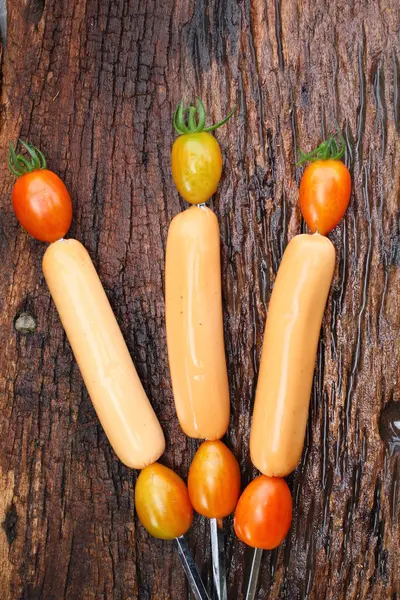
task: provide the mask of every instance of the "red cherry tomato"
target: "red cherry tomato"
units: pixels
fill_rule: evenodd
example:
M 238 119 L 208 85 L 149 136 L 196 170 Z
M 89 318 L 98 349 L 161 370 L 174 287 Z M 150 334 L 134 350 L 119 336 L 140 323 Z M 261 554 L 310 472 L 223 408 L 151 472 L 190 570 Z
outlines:
M 21 155 L 16 155 L 13 146 L 10 146 L 9 165 L 13 173 L 18 176 L 12 191 L 12 202 L 15 213 L 22 226 L 36 239 L 47 242 L 53 242 L 64 237 L 70 227 L 72 219 L 72 203 L 68 192 L 62 180 L 54 173 L 46 168 L 46 163 L 42 154 L 35 147 L 23 143 L 31 158 L 31 162 Z
M 252 481 L 245 489 L 240 498 L 235 512 L 234 523 L 235 532 L 238 538 L 251 547 L 269 550 L 278 546 L 285 538 L 289 530 L 292 518 L 292 500 L 290 491 L 284 479 L 269 477 L 262 475 Z
M 206 441 L 201 444 L 195 455 L 189 471 L 188 480 L 188 487 L 190 499 L 194 509 L 200 514 L 209 518 L 223 518 L 232 513 L 237 503 L 240 492 L 240 469 L 237 460 L 225 444 L 218 440 L 216 441 Z
M 306 167 L 300 185 L 300 205 L 303 216 L 312 233 L 317 232 L 322 235 L 326 235 L 340 222 L 346 211 L 349 203 L 351 191 L 351 178 L 348 170 L 344 163 L 338 160 L 317 160 Z
M 191 526 L 193 518 L 193 510 L 191 505 L 187 488 L 183 480 L 172 470 L 158 463 L 154 463 L 141 471 L 137 480 L 135 491 L 135 505 L 138 516 L 142 524 L 152 536 L 163 539 L 173 539 L 185 534 Z

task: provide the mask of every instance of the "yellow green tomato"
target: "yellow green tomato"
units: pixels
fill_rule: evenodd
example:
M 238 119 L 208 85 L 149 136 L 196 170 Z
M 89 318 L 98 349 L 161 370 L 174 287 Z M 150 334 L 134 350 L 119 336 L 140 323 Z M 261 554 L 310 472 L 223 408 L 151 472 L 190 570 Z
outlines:
M 234 110 L 221 122 L 205 129 L 205 111 L 204 106 L 200 99 L 197 99 L 197 107 L 191 106 L 185 110 L 182 102 L 179 103 L 174 119 L 174 125 L 179 136 L 175 141 L 172 148 L 171 159 L 172 175 L 176 186 L 181 196 L 191 204 L 200 204 L 205 202 L 216 192 L 222 173 L 222 157 L 220 147 L 217 141 L 210 132 L 224 124 L 232 115 Z M 186 112 L 188 116 L 186 123 Z
M 193 518 L 193 511 L 187 488 L 183 480 L 172 470 L 158 463 L 154 463 L 141 471 L 137 480 L 135 491 L 135 506 L 139 520 L 148 532 L 154 537 L 164 539 L 173 539 L 185 534 L 191 526 Z

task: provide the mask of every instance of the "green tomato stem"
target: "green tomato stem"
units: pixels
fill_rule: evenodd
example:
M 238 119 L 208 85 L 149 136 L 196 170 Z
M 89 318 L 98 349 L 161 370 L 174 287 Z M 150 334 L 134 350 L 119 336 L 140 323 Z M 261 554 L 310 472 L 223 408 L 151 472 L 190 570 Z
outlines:
M 316 148 L 308 154 L 302 152 L 301 149 L 299 150 L 300 160 L 295 164 L 298 166 L 306 162 L 312 162 L 318 160 L 340 160 L 344 155 L 346 147 L 346 143 L 342 133 L 339 129 L 337 133 L 340 141 L 340 150 L 334 135 L 332 134 Z
M 197 124 L 195 120 L 195 116 L 197 111 L 196 107 L 192 106 L 190 108 L 189 106 L 188 126 L 189 131 L 194 131 L 196 130 L 198 125 Z
M 206 112 L 202 101 L 198 96 L 196 99 L 196 105 L 191 105 L 187 108 L 184 108 L 183 101 L 180 101 L 174 114 L 173 124 L 178 135 L 184 135 L 190 133 L 210 132 L 215 130 L 223 125 L 232 117 L 235 112 L 236 108 L 233 108 L 231 112 L 221 121 L 206 128 L 205 126 L 206 116 Z M 186 121 L 186 113 L 188 113 L 187 124 Z
M 236 110 L 236 107 L 234 107 L 228 115 L 222 120 L 216 124 L 213 125 L 204 129 L 205 132 L 207 132 L 215 130 L 225 124 L 234 114 Z
M 37 148 L 31 144 L 29 144 L 20 139 L 19 141 L 28 154 L 30 159 L 20 154 L 17 155 L 15 148 L 12 142 L 10 142 L 10 148 L 8 156 L 8 165 L 10 170 L 16 177 L 20 177 L 26 174 L 37 170 L 46 169 L 47 167 L 47 162 L 42 152 Z

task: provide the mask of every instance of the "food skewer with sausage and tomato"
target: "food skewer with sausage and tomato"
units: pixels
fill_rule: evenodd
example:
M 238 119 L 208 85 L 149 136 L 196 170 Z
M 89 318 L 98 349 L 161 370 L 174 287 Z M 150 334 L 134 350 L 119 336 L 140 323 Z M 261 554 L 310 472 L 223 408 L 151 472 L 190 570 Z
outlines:
M 174 217 L 168 231 L 165 274 L 166 320 L 167 344 L 173 392 L 177 415 L 182 429 L 187 436 L 206 440 L 197 451 L 189 471 L 188 488 L 193 506 L 198 513 L 210 519 L 210 525 L 214 582 L 219 600 L 227 600 L 225 556 L 222 520 L 234 511 L 240 492 L 240 470 L 237 460 L 221 439 L 227 431 L 230 417 L 230 401 L 224 342 L 220 258 L 220 232 L 217 217 L 205 204 L 216 191 L 222 174 L 222 156 L 220 146 L 211 132 L 227 122 L 234 112 L 215 125 L 206 128 L 206 113 L 202 102 L 198 97 L 196 104 L 185 109 L 180 101 L 174 117 L 174 126 L 178 135 L 172 147 L 171 162 L 173 179 L 181 197 L 192 206 Z
M 209 600 L 200 576 L 183 536 L 191 526 L 193 513 L 186 485 L 173 471 L 155 462 L 164 453 L 165 441 L 161 427 L 141 383 L 105 292 L 88 252 L 78 240 L 64 238 L 70 227 L 72 219 L 72 204 L 68 191 L 60 178 L 47 168 L 46 160 L 39 149 L 20 141 L 28 156 L 17 154 L 12 143 L 8 159 L 10 170 L 18 178 L 12 190 L 12 202 L 17 217 L 23 227 L 36 239 L 50 243 L 43 257 L 43 272 L 93 405 L 110 443 L 119 459 L 128 467 L 143 470 L 137 479 L 135 499 L 138 516 L 147 530 L 153 535 L 167 539 L 176 538 L 179 555 L 193 593 L 197 600 Z
M 248 485 L 239 500 L 235 515 L 235 531 L 241 540 L 255 548 L 247 591 L 246 600 L 254 600 L 262 550 L 276 548 L 285 537 L 290 527 L 292 507 L 290 493 L 283 479 L 297 468 L 303 450 L 317 350 L 323 316 L 335 268 L 335 247 L 326 235 L 338 224 L 345 213 L 350 200 L 351 180 L 349 171 L 341 160 L 345 151 L 345 141 L 341 135 L 341 148 L 332 135 L 310 154 L 300 154 L 300 163 L 311 161 L 304 171 L 300 186 L 300 207 L 311 234 L 296 235 L 289 243 L 285 251 L 278 271 L 269 305 L 253 414 L 250 441 L 250 452 L 252 463 L 263 474 Z

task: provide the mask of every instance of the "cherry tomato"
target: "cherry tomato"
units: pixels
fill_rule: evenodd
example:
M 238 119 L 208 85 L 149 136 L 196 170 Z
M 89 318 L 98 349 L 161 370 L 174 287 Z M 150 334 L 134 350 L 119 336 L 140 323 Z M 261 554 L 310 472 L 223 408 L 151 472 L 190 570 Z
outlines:
M 240 492 L 240 469 L 237 460 L 225 444 L 218 440 L 203 442 L 197 451 L 190 467 L 188 479 L 188 487 L 190 499 L 194 509 L 200 514 L 209 518 L 223 518 L 232 513 L 236 506 Z
M 300 153 L 301 159 L 298 164 L 311 160 L 315 161 L 306 167 L 300 185 L 300 205 L 303 216 L 312 233 L 317 232 L 322 235 L 326 235 L 337 225 L 344 215 L 349 203 L 351 191 L 351 179 L 349 171 L 340 159 L 344 154 L 346 145 L 343 136 L 339 131 L 341 146 L 339 151 L 334 135 L 330 135 L 327 140 L 323 142 L 309 154 Z
M 200 204 L 205 202 L 216 192 L 222 173 L 222 156 L 218 142 L 210 133 L 202 132 L 200 133 L 191 133 L 179 136 L 175 141 L 173 145 L 171 159 L 172 173 L 175 184 L 182 197 L 191 204 Z
M 62 180 L 54 173 L 46 168 L 46 163 L 42 154 L 33 146 L 23 143 L 30 155 L 31 161 L 20 155 L 17 156 L 12 145 L 10 150 L 9 161 L 10 169 L 18 178 L 14 185 L 12 192 L 12 202 L 15 213 L 21 225 L 36 239 L 47 242 L 53 242 L 64 237 L 70 227 L 72 219 L 72 203 L 68 192 Z
M 252 481 L 245 489 L 240 498 L 235 512 L 234 523 L 235 532 L 238 538 L 251 547 L 269 550 L 278 546 L 285 538 L 290 527 L 292 516 L 292 500 L 290 491 L 284 479 L 269 477 L 262 475 Z
M 222 173 L 222 157 L 220 147 L 217 141 L 209 132 L 216 129 L 225 123 L 233 115 L 234 110 L 222 121 L 205 129 L 206 112 L 201 100 L 197 98 L 197 107 L 191 106 L 185 110 L 181 101 L 174 115 L 174 125 L 179 136 L 174 142 L 171 155 L 172 176 L 179 192 L 186 201 L 192 204 L 200 204 L 205 202 L 216 192 Z M 190 113 L 186 124 L 186 113 Z
M 135 504 L 138 517 L 142 524 L 152 536 L 163 539 L 173 539 L 186 533 L 192 524 L 193 516 L 193 510 L 191 505 L 187 488 L 183 480 L 172 470 L 158 463 L 154 463 L 141 471 L 137 480 L 135 491 Z

